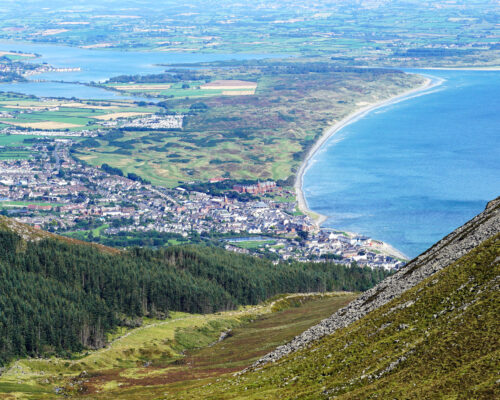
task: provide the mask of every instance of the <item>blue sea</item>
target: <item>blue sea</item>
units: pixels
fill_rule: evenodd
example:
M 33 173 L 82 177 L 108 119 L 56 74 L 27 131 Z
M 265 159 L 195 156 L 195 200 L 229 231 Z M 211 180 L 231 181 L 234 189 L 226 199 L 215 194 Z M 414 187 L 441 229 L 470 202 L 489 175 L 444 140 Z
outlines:
M 361 233 L 388 242 L 409 256 L 415 256 L 482 210 L 488 201 L 500 194 L 500 72 L 419 70 L 415 72 L 446 80 L 442 85 L 426 94 L 378 109 L 345 128 L 332 137 L 312 159 L 304 177 L 304 193 L 310 208 L 329 217 L 324 226 Z M 177 54 L 158 52 L 141 53 L 110 50 L 92 50 L 53 45 L 0 41 L 0 50 L 18 50 L 42 54 L 33 62 L 45 62 L 57 67 L 80 67 L 81 71 L 35 75 L 32 79 L 45 79 L 45 82 L 1 84 L 0 91 L 13 91 L 39 96 L 74 97 L 86 99 L 132 99 L 118 93 L 74 83 L 79 82 L 101 81 L 116 75 L 157 73 L 166 69 L 158 64 L 181 63 L 237 59 L 256 59 L 270 57 L 265 54 L 212 54 L 190 53 Z
M 329 140 L 311 160 L 304 177 L 303 188 L 308 205 L 313 210 L 329 217 L 323 226 L 361 233 L 389 243 L 410 257 L 415 256 L 483 210 L 488 201 L 500 195 L 500 71 L 462 71 L 420 70 L 414 71 L 435 78 L 444 79 L 444 83 L 422 95 L 380 108 L 341 130 Z

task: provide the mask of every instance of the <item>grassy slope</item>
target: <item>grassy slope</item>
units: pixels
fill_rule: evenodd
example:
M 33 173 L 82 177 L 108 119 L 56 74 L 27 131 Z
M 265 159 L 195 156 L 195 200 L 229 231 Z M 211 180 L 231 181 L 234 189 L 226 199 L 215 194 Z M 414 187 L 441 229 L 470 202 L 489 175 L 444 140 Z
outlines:
M 417 399 L 439 398 L 490 399 L 500 396 L 498 381 L 500 316 L 499 282 L 500 268 L 500 235 L 496 235 L 458 261 L 352 325 L 329 336 L 307 348 L 291 355 L 274 364 L 239 377 L 232 377 L 214 385 L 198 387 L 176 394 L 175 398 L 233 399 L 237 398 L 260 399 L 319 399 L 323 398 L 350 399 L 394 398 Z
M 215 96 L 203 99 L 208 109 L 186 117 L 182 132 L 128 132 L 117 142 L 127 142 L 132 146 L 124 151 L 116 146 L 116 142 L 101 141 L 101 147 L 82 150 L 78 157 L 93 165 L 100 165 L 104 162 L 121 169 L 126 173 L 135 173 L 155 184 L 174 186 L 181 182 L 196 180 L 206 181 L 227 172 L 235 179 L 285 179 L 296 171 L 301 161 L 301 154 L 318 139 L 326 128 L 365 105 L 387 99 L 417 86 L 423 82 L 421 77 L 399 73 L 380 74 L 335 72 L 307 73 L 269 73 L 264 67 L 254 68 L 237 67 L 233 69 L 215 69 L 214 78 L 231 79 L 242 79 L 259 83 L 256 94 L 252 96 Z M 200 99 L 177 99 L 169 100 L 170 107 L 176 110 L 187 109 Z
M 74 395 L 83 392 L 85 398 L 152 398 L 166 391 L 165 384 L 169 384 L 174 391 L 192 384 L 209 381 L 225 373 L 236 371 L 249 365 L 258 358 L 351 301 L 356 295 L 348 293 L 339 293 L 324 296 L 306 295 L 290 295 L 255 307 L 243 307 L 238 310 L 207 315 L 197 315 L 182 313 L 172 313 L 172 318 L 165 321 L 149 321 L 145 326 L 127 331 L 117 332 L 115 340 L 107 348 L 82 355 L 73 360 L 67 360 L 55 358 L 42 360 L 26 359 L 15 362 L 0 378 L 0 399 L 21 398 L 48 399 L 54 397 L 54 387 L 65 387 L 66 393 Z M 229 328 L 234 330 L 229 338 L 212 346 L 207 346 L 216 341 L 221 333 Z
M 14 232 L 22 237 L 23 240 L 28 241 L 37 241 L 45 239 L 54 239 L 73 244 L 85 245 L 94 247 L 106 253 L 115 254 L 122 253 L 118 249 L 93 243 L 82 241 L 75 239 L 50 233 L 19 222 L 12 218 L 10 218 L 0 215 L 0 230 L 6 230 Z

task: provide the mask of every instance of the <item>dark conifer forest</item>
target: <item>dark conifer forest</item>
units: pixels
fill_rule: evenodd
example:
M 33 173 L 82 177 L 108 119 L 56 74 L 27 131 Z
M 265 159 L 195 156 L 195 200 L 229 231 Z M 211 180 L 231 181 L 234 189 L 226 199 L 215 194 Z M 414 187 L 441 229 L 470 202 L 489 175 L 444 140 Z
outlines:
M 267 260 L 231 253 L 221 249 L 198 246 L 185 246 L 169 247 L 157 250 L 138 248 L 126 252 L 106 251 L 98 247 L 51 238 L 37 241 L 25 241 L 17 234 L 7 230 L 0 231 L 0 366 L 18 356 L 68 355 L 86 348 L 97 348 L 105 345 L 107 333 L 135 318 L 146 316 L 164 319 L 170 310 L 198 313 L 207 313 L 231 309 L 243 304 L 255 304 L 280 293 L 342 290 L 361 291 L 368 289 L 386 276 L 385 272 L 366 268 L 341 266 L 331 263 L 298 263 L 274 265 Z

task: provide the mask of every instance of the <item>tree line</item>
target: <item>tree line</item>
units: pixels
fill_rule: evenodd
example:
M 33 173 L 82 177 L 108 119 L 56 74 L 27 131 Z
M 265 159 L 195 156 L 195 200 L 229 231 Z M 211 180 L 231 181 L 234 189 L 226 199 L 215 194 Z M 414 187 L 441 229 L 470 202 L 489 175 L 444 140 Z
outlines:
M 173 83 L 187 81 L 210 81 L 211 77 L 208 75 L 201 74 L 191 71 L 167 70 L 166 72 L 158 74 L 138 75 L 122 75 L 110 78 L 106 83 L 128 83 L 132 82 L 137 83 Z
M 156 250 L 139 248 L 121 252 L 55 239 L 27 242 L 15 233 L 0 229 L 0 366 L 16 357 L 27 356 L 67 355 L 88 348 L 98 348 L 104 346 L 106 334 L 124 323 L 126 319 L 147 316 L 161 318 L 167 316 L 170 310 L 197 313 L 207 313 L 231 309 L 243 304 L 255 304 L 279 293 L 342 290 L 362 291 L 371 287 L 387 275 L 384 271 L 342 266 L 331 263 L 298 263 L 274 265 L 267 260 L 228 252 L 222 249 L 196 245 L 168 247 Z

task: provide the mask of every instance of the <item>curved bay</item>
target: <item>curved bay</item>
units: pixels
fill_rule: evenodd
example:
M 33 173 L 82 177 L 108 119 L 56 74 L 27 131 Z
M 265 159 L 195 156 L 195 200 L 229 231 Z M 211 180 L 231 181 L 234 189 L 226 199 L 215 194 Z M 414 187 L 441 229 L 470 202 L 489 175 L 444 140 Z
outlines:
M 309 207 L 313 210 L 330 217 L 323 226 L 361 233 L 388 242 L 409 256 L 416 256 L 442 237 L 481 211 L 487 202 L 500 194 L 500 71 L 445 71 L 415 71 L 446 79 L 443 84 L 429 93 L 375 110 L 362 119 L 346 127 L 331 138 L 313 158 L 304 176 L 304 191 Z

